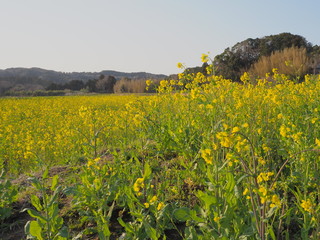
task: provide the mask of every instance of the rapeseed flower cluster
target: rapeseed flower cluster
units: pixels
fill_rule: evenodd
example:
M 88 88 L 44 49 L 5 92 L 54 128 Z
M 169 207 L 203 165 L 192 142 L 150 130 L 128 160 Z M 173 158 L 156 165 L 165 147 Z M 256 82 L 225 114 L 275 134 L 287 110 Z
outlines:
M 216 135 L 217 139 L 220 141 L 220 145 L 223 147 L 230 148 L 232 146 L 233 142 L 233 136 L 228 133 L 224 131 L 222 132 L 218 132 Z
M 213 164 L 213 160 L 212 151 L 211 149 L 202 149 L 201 152 L 201 156 L 205 161 L 206 163 L 211 165 Z
M 272 194 L 270 208 L 276 207 L 280 208 L 281 206 L 281 201 L 278 196 L 279 195 L 274 194 L 273 196 Z
M 273 172 L 262 172 L 258 175 L 257 180 L 257 182 L 260 183 L 269 181 L 271 176 L 275 175 L 274 174 Z
M 305 211 L 311 213 L 313 212 L 315 206 L 310 199 L 306 199 L 308 200 L 302 200 L 300 205 L 303 209 Z
M 100 169 L 100 166 L 97 164 L 100 162 L 101 158 L 99 157 L 97 158 L 88 160 L 87 165 L 88 168 L 93 167 L 97 169 Z
M 144 186 L 145 186 L 144 182 L 144 178 L 137 178 L 133 186 L 133 190 L 139 195 L 140 191 L 143 190 Z

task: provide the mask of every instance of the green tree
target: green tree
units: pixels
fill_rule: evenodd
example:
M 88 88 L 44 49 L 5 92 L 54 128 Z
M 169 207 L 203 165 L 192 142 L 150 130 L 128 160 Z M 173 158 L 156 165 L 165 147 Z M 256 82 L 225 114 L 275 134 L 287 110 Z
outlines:
M 99 79 L 92 79 L 88 80 L 85 84 L 85 88 L 90 92 L 97 92 L 96 84 L 98 80 Z
M 64 89 L 68 89 L 76 91 L 82 90 L 80 89 L 84 88 L 84 85 L 83 81 L 79 80 L 71 80 L 71 81 L 67 83 L 64 85 Z

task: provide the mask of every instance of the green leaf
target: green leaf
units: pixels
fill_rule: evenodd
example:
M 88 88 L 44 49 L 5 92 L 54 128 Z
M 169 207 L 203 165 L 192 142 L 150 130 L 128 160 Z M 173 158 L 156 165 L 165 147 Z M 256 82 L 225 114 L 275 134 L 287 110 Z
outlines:
M 38 179 L 34 177 L 31 177 L 27 179 L 30 180 L 32 185 L 33 185 L 36 189 L 41 191 L 43 188 L 39 180 Z
M 217 200 L 216 197 L 213 196 L 201 191 L 198 191 L 196 194 L 197 197 L 204 202 L 205 205 L 205 209 L 208 210 L 209 210 L 211 205 L 216 204 L 217 204 Z
M 190 209 L 186 207 L 182 207 L 184 208 L 175 209 L 173 212 L 174 217 L 178 220 L 181 221 L 185 222 L 185 221 L 193 219 L 191 217 Z
M 98 227 L 98 231 L 99 239 L 110 239 L 108 238 L 111 234 L 111 232 L 110 231 L 107 223 L 102 223 L 104 224 L 99 224 Z
M 40 199 L 35 195 L 31 195 L 31 202 L 34 207 L 39 211 L 42 211 L 43 208 L 40 202 Z
M 63 223 L 63 218 L 59 216 L 55 218 L 54 217 L 53 222 L 54 224 L 56 229 L 60 229 L 62 227 Z
M 235 185 L 234 189 L 234 193 L 236 198 L 240 198 L 241 196 L 239 189 L 237 185 Z
M 134 229 L 132 228 L 133 227 L 123 221 L 122 218 L 118 217 L 120 218 L 117 218 L 118 221 L 121 226 L 124 227 L 126 232 L 131 233 L 135 233 Z
M 146 162 L 144 166 L 144 173 L 143 177 L 144 179 L 148 179 L 150 176 L 152 172 L 151 168 L 148 162 Z
M 65 240 L 68 238 L 64 237 L 58 235 L 54 237 L 53 240 Z
M 30 233 L 30 222 L 32 221 L 29 221 L 25 224 L 24 229 L 25 233 L 29 235 Z
M 38 222 L 36 221 L 31 221 L 29 225 L 29 231 L 31 235 L 35 237 L 39 240 L 42 240 L 43 239 L 42 234 L 42 230 Z
M 272 227 L 270 226 L 268 229 L 268 233 L 269 233 L 272 239 L 272 240 L 276 240 L 276 237 Z
M 47 179 L 49 174 L 49 168 L 47 167 L 44 172 L 42 176 L 43 179 Z
M 48 206 L 50 206 L 56 203 L 59 196 L 59 191 L 60 193 L 61 186 L 58 186 L 50 198 L 50 200 L 48 204 Z
M 239 235 L 239 240 L 248 240 L 249 235 L 241 235 L 240 237 Z
M 11 208 L 5 207 L 0 207 L 0 223 L 2 219 L 3 220 L 9 217 L 10 217 L 12 210 L 11 212 Z
M 107 216 L 108 221 L 110 218 L 111 220 L 113 210 L 115 206 L 115 201 L 113 201 L 112 205 L 110 206 Z
M 225 236 L 224 236 L 221 238 L 218 239 L 225 240 L 229 240 L 229 238 Z
M 199 223 L 204 222 L 205 222 L 205 220 L 197 216 L 197 214 L 195 210 L 191 210 L 190 212 L 190 216 L 192 219 L 193 220 Z
M 242 175 L 237 181 L 237 184 L 241 183 L 242 180 L 249 176 L 248 174 L 246 174 Z
M 190 227 L 185 228 L 185 238 L 188 240 L 198 240 L 199 238 L 198 239 L 199 233 L 198 235 L 193 226 L 188 226 Z
M 59 177 L 60 176 L 56 175 L 52 178 L 51 190 L 54 191 L 56 188 L 58 183 Z
M 151 226 L 148 222 L 144 221 L 143 224 L 145 228 L 145 230 L 148 236 L 149 237 L 153 240 L 158 240 L 156 229 Z
M 227 182 L 225 190 L 230 193 L 233 192 L 235 184 L 235 182 L 234 177 L 232 173 L 227 173 L 226 176 Z
M 32 209 L 27 209 L 27 211 L 30 216 L 40 220 L 40 221 L 47 222 L 47 219 L 41 215 L 41 214 L 36 211 Z

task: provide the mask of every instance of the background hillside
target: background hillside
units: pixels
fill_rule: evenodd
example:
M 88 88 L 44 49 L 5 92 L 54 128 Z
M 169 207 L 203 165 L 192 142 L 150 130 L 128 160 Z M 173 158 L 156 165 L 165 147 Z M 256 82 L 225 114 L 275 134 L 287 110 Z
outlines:
M 42 90 L 46 88 L 52 84 L 58 84 L 62 85 L 75 80 L 80 81 L 86 82 L 90 80 L 96 80 L 102 76 L 113 76 L 116 80 L 125 79 L 139 80 L 154 79 L 163 79 L 168 76 L 161 74 L 155 74 L 143 72 L 136 72 L 130 73 L 114 71 L 105 70 L 100 72 L 73 72 L 69 73 L 43 69 L 39 68 L 8 68 L 10 69 L 0 70 L 0 94 L 5 92 L 9 90 L 14 91 L 19 91 L 24 90 L 29 91 L 38 90 Z

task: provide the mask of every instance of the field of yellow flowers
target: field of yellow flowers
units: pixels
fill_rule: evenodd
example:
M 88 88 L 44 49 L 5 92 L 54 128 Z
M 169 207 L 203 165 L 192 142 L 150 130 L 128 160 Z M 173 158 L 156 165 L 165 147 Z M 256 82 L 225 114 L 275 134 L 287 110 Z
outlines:
M 320 239 L 320 233 L 320 158 L 320 76 L 305 76 L 304 82 L 296 83 L 275 69 L 264 78 L 251 80 L 248 74 L 243 75 L 239 84 L 212 74 L 214 69 L 209 65 L 207 74 L 179 74 L 179 80 L 161 80 L 157 95 L 144 96 L 126 95 L 121 96 L 109 95 L 32 98 L 0 98 L 0 167 L 3 171 L 0 177 L 0 215 L 1 231 L 6 232 L 7 221 L 13 213 L 11 206 L 23 193 L 28 196 L 31 206 L 21 211 L 33 217 L 25 226 L 25 235 L 37 239 L 216 239 Z M 16 186 L 11 179 L 22 174 L 29 174 L 30 186 Z M 69 169 L 68 176 L 50 175 L 50 169 L 55 166 L 64 166 Z M 71 199 L 67 207 L 62 204 L 66 199 Z M 81 220 L 73 221 L 71 215 Z

